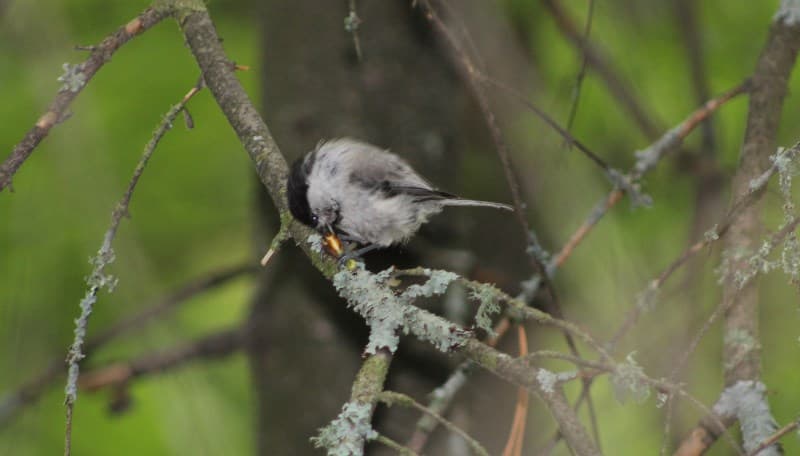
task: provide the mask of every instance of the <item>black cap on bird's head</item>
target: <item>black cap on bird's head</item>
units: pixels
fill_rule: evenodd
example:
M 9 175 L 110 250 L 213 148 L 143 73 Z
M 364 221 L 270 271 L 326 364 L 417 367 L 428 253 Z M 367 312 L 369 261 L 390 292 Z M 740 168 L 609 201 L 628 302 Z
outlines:
M 287 181 L 287 194 L 288 204 L 291 214 L 299 221 L 309 226 L 314 227 L 314 223 L 310 206 L 307 196 L 308 190 L 308 176 L 310 169 L 310 163 L 306 163 L 305 157 L 301 157 L 292 164 Z

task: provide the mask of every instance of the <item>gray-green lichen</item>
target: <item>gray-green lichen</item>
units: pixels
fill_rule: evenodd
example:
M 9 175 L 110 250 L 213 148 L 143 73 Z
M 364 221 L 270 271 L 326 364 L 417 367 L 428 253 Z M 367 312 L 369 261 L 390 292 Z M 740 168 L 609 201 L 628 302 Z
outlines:
M 79 375 L 79 363 L 85 356 L 82 350 L 86 336 L 88 321 L 97 299 L 98 292 L 104 288 L 112 293 L 118 281 L 114 276 L 105 273 L 105 268 L 115 260 L 115 254 L 111 246 L 111 234 L 106 233 L 103 244 L 97 254 L 89 259 L 89 263 L 93 265 L 92 271 L 85 279 L 89 287 L 79 304 L 81 311 L 79 317 L 75 320 L 74 339 L 67 356 L 68 368 L 68 376 L 65 391 L 67 403 L 74 403 L 77 397 L 78 388 L 77 383 Z
M 526 248 L 526 253 L 530 256 L 534 258 L 542 264 L 546 265 L 550 262 L 551 254 L 542 246 L 533 230 L 528 233 L 528 245 Z
M 423 284 L 414 284 L 408 287 L 403 293 L 404 296 L 411 298 L 436 296 L 444 294 L 451 282 L 457 279 L 458 275 L 449 271 L 437 270 L 431 270 L 426 268 L 422 271 L 429 279 Z
M 64 63 L 62 67 L 64 71 L 62 75 L 57 78 L 57 81 L 64 83 L 59 90 L 62 91 L 69 91 L 74 93 L 78 92 L 83 88 L 87 81 L 86 76 L 83 72 L 83 64 L 77 64 L 73 65 L 69 63 Z
M 637 295 L 636 300 L 636 306 L 643 312 L 650 312 L 655 308 L 658 301 L 659 290 L 657 281 L 652 280 L 644 290 Z
M 616 399 L 623 404 L 629 398 L 640 404 L 650 396 L 650 390 L 649 386 L 645 380 L 645 375 L 643 369 L 638 364 L 633 357 L 633 352 L 626 357 L 626 361 L 617 365 L 615 370 L 611 377 L 614 392 Z
M 781 253 L 781 265 L 784 273 L 788 275 L 793 283 L 797 284 L 800 280 L 800 244 L 796 235 L 792 232 L 787 238 L 784 244 L 784 247 Z
M 177 12 L 182 17 L 190 13 L 207 11 L 203 0 L 155 0 L 153 3 L 153 7 L 158 10 L 170 13 Z
M 320 254 L 322 253 L 322 244 L 323 240 L 322 236 L 317 233 L 312 233 L 307 237 L 306 242 L 310 245 L 310 249 L 314 252 Z
M 479 307 L 476 313 L 475 318 L 476 326 L 494 337 L 495 334 L 492 325 L 492 315 L 500 312 L 500 307 L 498 302 L 498 298 L 501 294 L 497 288 L 490 284 L 477 284 L 471 287 L 470 297 L 479 302 Z
M 657 408 L 661 408 L 666 404 L 670 397 L 670 395 L 666 393 L 662 392 L 658 392 L 656 395 L 656 406 Z
M 615 187 L 625 192 L 628 196 L 631 202 L 631 206 L 634 208 L 641 207 L 651 207 L 653 203 L 652 197 L 641 190 L 641 184 L 635 181 L 630 177 L 615 169 L 609 169 L 606 173 L 609 179 Z
M 715 224 L 711 229 L 707 230 L 704 234 L 704 238 L 705 242 L 710 243 L 719 240 L 719 231 L 718 233 L 719 228 L 718 224 Z
M 578 373 L 575 371 L 569 371 L 556 373 L 539 367 L 536 372 L 536 379 L 544 393 L 551 394 L 555 392 L 555 388 L 560 384 L 577 378 Z
M 654 143 L 644 150 L 635 151 L 636 163 L 634 166 L 633 173 L 637 178 L 642 176 L 656 166 L 662 156 L 671 150 L 682 142 L 681 133 L 682 126 L 677 126 L 665 134 Z
M 536 274 L 529 279 L 525 280 L 520 283 L 521 291 L 517 299 L 523 302 L 531 302 L 537 294 L 542 281 L 540 275 Z M 555 273 L 555 267 L 554 263 L 550 262 L 547 267 L 549 272 L 551 269 Z M 550 274 L 551 278 L 553 275 L 551 272 Z
M 773 19 L 776 22 L 780 22 L 787 26 L 796 26 L 800 25 L 800 0 L 782 0 L 780 6 Z
M 772 435 L 777 429 L 777 425 L 771 414 L 766 398 L 766 387 L 763 383 L 754 381 L 740 381 L 725 389 L 713 409 L 715 413 L 721 416 L 734 416 L 738 419 L 741 428 L 744 448 L 748 454 L 754 451 L 761 443 Z M 777 456 L 782 454 L 778 445 L 773 445 L 759 452 L 759 456 Z
M 725 369 L 732 369 L 746 358 L 755 350 L 760 350 L 761 346 L 758 342 L 749 332 L 739 328 L 735 328 L 726 332 L 724 338 L 724 345 L 733 349 L 733 356 L 725 364 Z
M 351 33 L 357 31 L 360 24 L 361 24 L 361 20 L 355 11 L 350 11 L 348 15 L 344 19 L 344 27 L 347 32 Z
M 365 318 L 370 329 L 369 339 L 365 352 L 374 355 L 380 348 L 385 348 L 392 352 L 396 351 L 399 341 L 399 332 L 412 333 L 418 338 L 430 342 L 441 351 L 447 351 L 464 344 L 469 333 L 456 325 L 412 305 L 413 300 L 420 297 L 428 297 L 442 294 L 457 275 L 444 271 L 424 270 L 429 279 L 421 285 L 412 285 L 399 294 L 391 290 L 388 285 L 394 270 L 390 268 L 375 274 L 365 270 L 363 264 L 359 264 L 354 270 L 343 269 L 334 275 L 333 284 L 341 296 L 346 299 L 350 307 Z
M 310 438 L 316 448 L 325 448 L 328 456 L 356 456 L 363 455 L 364 443 L 377 437 L 377 432 L 373 430 L 370 423 L 372 404 L 355 401 L 344 403 L 342 410 L 336 419 L 320 430 L 318 436 Z

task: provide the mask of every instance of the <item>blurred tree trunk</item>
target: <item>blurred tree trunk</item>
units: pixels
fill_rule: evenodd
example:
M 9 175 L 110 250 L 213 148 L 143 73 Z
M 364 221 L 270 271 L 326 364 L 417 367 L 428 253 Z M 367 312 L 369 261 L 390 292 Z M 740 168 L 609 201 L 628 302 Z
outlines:
M 481 124 L 476 112 L 428 23 L 405 1 L 379 2 L 357 1 L 358 15 L 363 22 L 357 30 L 364 60 L 358 61 L 352 35 L 344 30 L 344 18 L 349 14 L 348 1 L 320 2 L 315 0 L 265 1 L 260 10 L 264 117 L 283 152 L 293 159 L 310 150 L 321 139 L 352 135 L 401 154 L 439 186 L 457 192 L 457 181 L 468 181 L 456 173 L 466 147 L 482 148 L 487 161 L 496 161 L 482 128 L 463 128 Z M 265 272 L 279 271 L 277 281 L 265 277 L 253 302 L 251 320 L 257 336 L 249 348 L 255 395 L 258 454 L 313 454 L 308 438 L 335 417 L 349 394 L 349 388 L 361 361 L 360 353 L 366 339 L 366 327 L 335 294 L 331 286 L 292 248 L 284 249 Z M 412 242 L 409 247 L 368 257 L 368 265 L 382 268 L 386 264 L 444 266 L 470 274 L 465 265 L 441 263 L 431 257 L 443 245 L 454 245 L 496 258 L 508 270 L 513 270 L 513 260 L 524 244 L 502 243 L 509 251 L 499 251 L 485 236 L 521 235 L 510 217 L 500 221 L 484 212 L 477 215 L 461 211 L 435 219 L 427 231 L 429 241 Z M 388 386 L 411 394 L 424 401 L 424 395 L 444 379 L 451 361 L 427 348 L 402 347 L 394 364 Z M 411 434 L 416 414 L 394 409 L 378 411 L 377 420 L 388 425 L 380 430 L 402 442 Z M 265 246 L 278 226 L 269 199 L 261 197 L 255 210 L 264 223 L 257 236 L 259 246 Z M 504 188 L 500 167 L 481 171 L 481 178 L 496 188 Z M 480 224 L 484 244 L 470 242 L 463 235 Z M 518 278 L 494 277 L 493 281 L 512 283 Z M 513 388 L 508 388 L 508 404 L 514 396 Z M 499 397 L 490 398 L 495 407 Z M 380 417 L 391 412 L 390 420 Z

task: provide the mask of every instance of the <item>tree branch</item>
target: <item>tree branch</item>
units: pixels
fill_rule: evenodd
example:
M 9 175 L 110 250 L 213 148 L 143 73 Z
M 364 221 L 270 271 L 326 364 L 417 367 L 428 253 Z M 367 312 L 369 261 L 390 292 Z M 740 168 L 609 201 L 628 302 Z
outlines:
M 769 167 L 769 156 L 773 152 L 788 80 L 794 66 L 800 43 L 800 23 L 796 22 L 800 13 L 796 4 L 783 0 L 773 21 L 767 41 L 758 60 L 754 74 L 744 141 L 739 166 L 732 185 L 732 201 L 736 201 L 748 192 L 749 184 Z M 740 380 L 760 380 L 760 353 L 758 341 L 758 289 L 755 281 L 750 281 L 741 289 L 731 277 L 723 285 L 722 305 L 725 309 L 723 361 L 726 385 L 730 386 Z M 744 210 L 736 223 L 731 226 L 725 245 L 727 249 L 751 249 L 758 240 L 761 230 L 760 216 L 762 204 L 757 202 Z M 682 456 L 703 454 L 717 439 L 718 434 L 706 425 L 707 421 L 704 417 L 683 441 L 676 454 Z M 744 271 L 748 266 L 744 259 L 735 263 L 731 272 Z M 722 417 L 726 425 L 731 426 L 736 418 Z M 747 338 L 752 343 L 741 343 L 742 337 Z
M 65 456 L 70 456 L 71 449 L 72 420 L 74 405 L 77 399 L 77 385 L 79 374 L 79 362 L 86 357 L 83 351 L 88 324 L 99 292 L 104 288 L 111 292 L 116 284 L 116 278 L 105 273 L 105 268 L 115 260 L 115 254 L 112 245 L 123 217 L 129 216 L 128 209 L 133 193 L 148 162 L 163 136 L 171 129 L 176 118 L 184 109 L 190 98 L 202 88 L 202 78 L 180 102 L 170 108 L 145 146 L 125 193 L 112 211 L 111 222 L 96 256 L 89 260 L 94 267 L 86 281 L 89 287 L 79 305 L 81 310 L 79 316 L 75 321 L 74 338 L 67 355 L 68 373 L 65 391 L 66 420 L 65 441 Z
M 633 186 L 646 174 L 651 171 L 662 158 L 682 144 L 683 140 L 702 122 L 728 101 L 748 91 L 750 87 L 749 79 L 720 96 L 707 102 L 688 116 L 682 123 L 667 132 L 645 149 L 637 153 L 637 161 L 629 172 L 627 178 Z M 558 253 L 553 257 L 551 267 L 557 268 L 563 264 L 577 246 L 606 213 L 621 200 L 625 192 L 625 189 L 615 189 L 598 202 L 583 224 L 577 229 Z
M 115 363 L 88 371 L 81 378 L 79 384 L 80 388 L 89 391 L 95 391 L 102 388 L 122 385 L 132 380 L 142 376 L 162 373 L 197 359 L 214 359 L 227 356 L 239 350 L 244 344 L 246 333 L 242 328 L 236 327 L 205 336 L 197 340 L 158 352 L 146 354 L 132 360 Z
M 296 243 L 326 277 L 331 278 L 337 270 L 336 262 L 327 255 L 312 251 L 311 246 L 305 241 L 313 231 L 292 218 L 288 209 L 285 193 L 285 186 L 288 173 L 288 166 L 268 128 L 234 74 L 232 62 L 227 58 L 210 16 L 201 0 L 163 0 L 175 4 L 174 16 L 181 27 L 188 45 L 202 72 L 207 86 L 253 162 L 259 179 L 266 188 L 281 216 L 281 223 L 289 227 L 289 231 Z
M 11 153 L 0 166 L 0 193 L 5 188 L 11 185 L 12 177 L 37 146 L 48 134 L 51 128 L 66 119 L 69 115 L 67 111 L 72 101 L 76 98 L 91 79 L 119 48 L 130 40 L 158 23 L 169 14 L 166 10 L 156 6 L 152 6 L 144 11 L 135 18 L 104 39 L 100 44 L 90 47 L 91 51 L 88 58 L 82 63 L 75 65 L 64 64 L 65 74 L 59 78 L 64 84 L 47 110 L 27 133 L 20 143 L 15 146 Z
M 582 53 L 584 59 L 601 78 L 611 92 L 646 136 L 651 139 L 657 137 L 661 128 L 653 117 L 639 102 L 630 89 L 631 84 L 622 77 L 610 63 L 610 59 L 595 45 L 584 38 L 579 28 L 567 14 L 560 3 L 556 0 L 541 0 L 544 5 L 552 15 L 560 31 L 577 50 Z
M 143 306 L 144 310 L 120 321 L 101 331 L 93 337 L 88 338 L 84 347 L 84 354 L 88 359 L 97 350 L 120 337 L 143 326 L 156 317 L 170 311 L 195 296 L 208 290 L 227 283 L 231 280 L 255 271 L 256 267 L 252 265 L 240 265 L 210 273 L 183 286 L 172 293 L 158 300 L 154 303 L 148 303 Z M 4 396 L 0 401 L 0 430 L 5 426 L 25 407 L 34 404 L 53 382 L 65 372 L 66 368 L 63 355 L 57 355 L 48 363 L 46 368 L 37 375 L 25 382 L 15 391 Z

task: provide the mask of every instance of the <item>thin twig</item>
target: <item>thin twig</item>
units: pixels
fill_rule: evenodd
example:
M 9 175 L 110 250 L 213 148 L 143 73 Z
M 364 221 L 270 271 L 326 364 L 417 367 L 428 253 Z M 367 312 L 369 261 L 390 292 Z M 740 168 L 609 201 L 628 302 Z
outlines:
M 581 94 L 582 84 L 587 71 L 588 58 L 586 50 L 586 44 L 588 42 L 591 31 L 595 1 L 593 0 L 588 0 L 588 9 L 581 44 L 581 65 L 576 77 L 572 95 L 572 101 L 566 123 L 566 130 L 571 131 L 577 112 Z
M 123 217 L 128 216 L 128 208 L 135 188 L 149 160 L 163 136 L 171 129 L 176 118 L 183 110 L 190 97 L 182 100 L 171 108 L 159 124 L 150 140 L 145 146 L 143 153 L 125 193 L 112 212 L 110 225 L 104 236 L 103 241 L 96 257 L 92 259 L 94 268 L 87 280 L 89 287 L 85 296 L 80 303 L 81 312 L 75 323 L 74 339 L 67 356 L 68 372 L 67 383 L 65 389 L 66 424 L 65 435 L 65 456 L 69 456 L 71 452 L 71 444 L 72 422 L 74 405 L 77 398 L 77 386 L 79 374 L 79 363 L 85 356 L 83 350 L 88 323 L 99 291 L 103 288 L 112 289 L 115 285 L 115 279 L 105 273 L 105 268 L 115 260 L 112 245 Z
M 518 397 L 510 434 L 503 452 L 503 456 L 520 456 L 522 452 L 522 445 L 524 440 L 526 419 L 528 410 L 529 394 L 525 388 L 518 388 Z M 524 326 L 520 325 L 518 327 L 519 357 L 525 357 L 528 353 L 528 344 Z
M 281 223 L 279 230 L 271 242 L 270 246 L 268 250 L 261 260 L 260 263 L 262 267 L 266 267 L 273 255 L 278 252 L 285 241 L 289 239 L 290 235 L 288 225 Z
M 679 145 L 678 141 L 685 137 L 704 119 L 710 116 L 714 111 L 733 98 L 747 91 L 751 85 L 750 80 L 746 81 L 715 99 L 710 100 L 684 120 L 679 126 L 675 127 L 646 149 L 630 173 L 640 179 L 648 172 L 663 158 L 665 154 Z M 624 194 L 623 190 L 615 189 L 595 206 L 586 220 L 570 238 L 561 250 L 552 259 L 549 268 L 555 270 L 563 264 L 577 246 L 608 211 L 612 207 L 619 202 Z M 622 325 L 608 345 L 609 350 L 613 351 L 621 337 L 635 324 L 641 312 L 641 308 L 637 305 L 628 314 Z M 702 245 L 693 245 L 660 276 L 656 286 L 660 287 L 674 270 L 702 248 L 705 244 L 705 239 Z M 557 431 L 547 446 L 552 448 L 561 437 Z M 581 404 L 586 396 L 582 392 L 575 404 Z M 749 199 L 742 199 L 741 205 L 748 204 Z M 732 216 L 737 213 L 738 207 L 728 215 Z M 718 229 L 717 234 L 725 234 Z
M 732 202 L 747 192 L 751 182 L 769 167 L 768 157 L 773 152 L 788 84 L 800 47 L 800 24 L 794 19 L 800 12 L 797 3 L 782 1 L 773 19 L 769 35 L 760 55 L 753 73 L 753 84 L 739 166 L 732 182 Z M 724 308 L 723 343 L 723 366 L 726 385 L 730 386 L 741 380 L 759 380 L 761 373 L 761 359 L 758 340 L 759 319 L 757 282 L 751 280 L 743 287 L 734 278 L 737 272 L 746 271 L 749 266 L 746 260 L 732 262 L 731 275 L 723 283 L 723 296 L 717 310 Z M 745 209 L 736 224 L 732 225 L 725 243 L 725 249 L 749 249 L 761 235 L 761 203 L 756 203 Z M 708 416 L 699 422 L 683 440 L 676 454 L 685 455 L 700 454 L 710 447 L 717 438 L 717 433 L 710 432 L 704 424 Z M 745 346 L 738 342 L 744 336 L 753 341 Z M 724 424 L 731 425 L 734 420 L 729 420 Z
M 363 57 L 361 45 L 358 33 L 359 26 L 362 22 L 356 11 L 356 0 L 349 0 L 348 4 L 349 6 L 349 12 L 344 21 L 345 25 L 345 30 L 352 34 L 354 48 L 359 62 L 363 61 Z
M 377 437 L 374 438 L 375 441 L 380 443 L 396 451 L 399 455 L 404 456 L 418 456 L 419 454 L 408 447 L 403 445 L 388 437 L 382 434 L 378 433 Z
M 668 153 L 676 148 L 691 131 L 723 105 L 737 96 L 748 91 L 750 87 L 750 81 L 747 80 L 717 98 L 710 100 L 691 114 L 680 124 L 666 133 L 659 139 L 638 155 L 639 159 L 629 173 L 633 180 L 637 181 L 654 168 L 657 163 Z M 567 242 L 551 261 L 551 265 L 557 267 L 563 264 L 577 246 L 606 213 L 622 199 L 624 191 L 616 188 L 594 206 L 593 210 L 584 222 L 571 236 Z
M 185 364 L 190 361 L 198 359 L 215 359 L 225 357 L 239 350 L 243 345 L 247 333 L 240 326 L 208 335 L 191 342 L 164 350 L 146 354 L 128 361 L 112 363 L 109 365 L 92 369 L 86 372 L 79 381 L 80 388 L 87 391 L 96 391 L 100 389 L 122 385 L 142 376 L 162 373 Z
M 241 265 L 212 272 L 190 282 L 175 291 L 151 304 L 145 304 L 142 311 L 120 321 L 101 331 L 96 335 L 87 339 L 84 349 L 84 355 L 88 358 L 97 350 L 120 337 L 134 330 L 142 327 L 154 318 L 172 310 L 199 294 L 227 283 L 231 280 L 256 271 L 256 266 L 248 264 Z M 24 383 L 13 392 L 6 395 L 0 400 L 0 430 L 11 422 L 12 418 L 26 406 L 33 405 L 54 381 L 66 371 L 63 354 L 53 358 L 41 372 Z
M 680 30 L 686 52 L 696 102 L 702 102 L 710 97 L 709 85 L 705 67 L 706 63 L 703 53 L 702 35 L 698 23 L 699 5 L 691 0 L 679 0 L 674 3 L 675 7 L 675 21 Z M 714 132 L 712 119 L 708 118 L 702 125 L 702 154 L 707 157 L 713 157 L 715 145 Z
M 699 252 L 723 238 L 742 211 L 758 200 L 758 195 L 765 190 L 771 177 L 779 170 L 778 160 L 773 165 L 758 177 L 752 180 L 747 193 L 741 196 L 728 211 L 723 220 L 709 229 L 706 237 L 690 246 L 677 258 L 664 269 L 657 277 L 650 281 L 644 293 L 653 293 L 659 290 L 671 275 Z M 622 338 L 638 320 L 645 307 L 637 303 L 627 314 L 623 322 L 609 342 L 609 346 L 612 350 Z M 800 142 L 791 148 L 784 151 L 782 156 L 787 160 L 793 161 L 800 153 Z
M 452 432 L 460 436 L 470 447 L 475 453 L 484 456 L 489 456 L 488 452 L 481 444 L 460 428 L 453 423 L 419 403 L 409 396 L 401 393 L 390 391 L 384 391 L 378 394 L 378 400 L 389 406 L 396 405 L 400 405 L 414 408 L 423 413 L 429 415 Z
M 151 7 L 145 10 L 135 18 L 104 39 L 101 43 L 90 48 L 91 52 L 85 61 L 76 65 L 64 64 L 65 74 L 58 79 L 64 83 L 55 98 L 46 111 L 26 134 L 22 141 L 18 143 L 0 167 L 0 193 L 6 187 L 11 185 L 12 177 L 37 146 L 48 134 L 52 127 L 64 120 L 68 117 L 68 107 L 102 66 L 110 60 L 115 51 L 134 37 L 142 33 L 156 24 L 166 17 L 167 13 L 164 9 Z
M 800 420 L 795 420 L 784 426 L 778 430 L 768 438 L 766 439 L 753 450 L 746 456 L 756 456 L 763 450 L 773 445 L 779 441 L 782 437 L 800 427 Z
M 454 52 L 458 66 L 472 91 L 488 127 L 498 155 L 502 164 L 505 177 L 512 195 L 516 217 L 525 237 L 531 244 L 535 242 L 535 237 L 529 225 L 526 215 L 527 204 L 523 200 L 518 179 L 513 170 L 509 149 L 488 99 L 484 85 L 489 79 L 480 71 L 455 37 L 440 18 L 429 0 L 420 0 L 419 4 L 423 10 L 427 19 L 442 36 Z M 547 267 L 537 255 L 530 255 L 530 261 L 548 293 L 550 307 L 555 315 L 560 318 L 564 315 Z M 551 118 L 534 107 L 535 112 L 548 124 L 574 143 L 579 144 L 567 131 L 562 128 Z M 582 145 L 578 147 L 595 163 L 609 174 L 611 170 L 605 162 Z M 570 333 L 565 332 L 564 335 L 570 351 L 577 356 L 579 351 Z M 589 399 L 590 414 L 594 417 L 593 403 Z M 592 420 L 594 426 L 597 420 Z
M 430 394 L 431 399 L 427 406 L 428 409 L 440 415 L 444 415 L 456 395 L 465 384 L 469 376 L 476 366 L 474 362 L 468 360 L 462 362 L 450 375 L 444 383 Z M 424 413 L 417 422 L 414 432 L 406 445 L 417 452 L 422 452 L 425 447 L 432 432 L 436 429 L 438 422 Z M 502 318 L 493 328 L 494 336 L 489 338 L 485 343 L 494 348 L 499 341 L 511 327 L 510 319 Z
M 484 89 L 477 77 L 478 72 L 469 56 L 455 37 L 439 17 L 429 0 L 421 0 L 417 3 L 423 10 L 427 19 L 442 36 L 451 48 L 456 58 L 456 62 L 475 97 L 495 145 L 495 149 L 502 165 L 505 178 L 511 194 L 516 217 L 526 239 L 530 237 L 530 227 L 525 214 L 527 206 L 522 197 L 518 178 L 514 173 L 511 161 L 509 148 L 489 102 Z M 545 265 L 537 258 L 531 255 L 531 261 L 534 267 L 541 276 L 553 302 L 556 298 L 554 288 L 547 275 Z
M 630 82 L 626 81 L 619 71 L 612 66 L 609 59 L 602 50 L 588 40 L 584 40 L 578 27 L 568 15 L 558 0 L 541 0 L 544 5 L 552 15 L 559 29 L 573 46 L 582 54 L 588 63 L 606 85 L 609 91 L 617 100 L 645 134 L 650 139 L 657 137 L 661 129 L 654 117 L 642 105 L 633 93 Z

